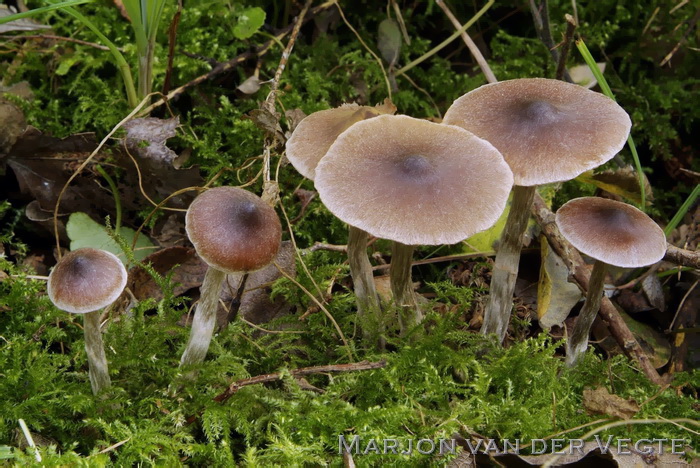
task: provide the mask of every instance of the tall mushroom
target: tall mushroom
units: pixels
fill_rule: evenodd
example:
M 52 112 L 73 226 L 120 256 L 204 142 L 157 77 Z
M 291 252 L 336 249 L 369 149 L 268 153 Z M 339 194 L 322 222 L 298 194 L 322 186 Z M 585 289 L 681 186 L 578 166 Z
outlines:
M 596 260 L 593 266 L 585 302 L 575 323 L 573 332 L 567 342 L 567 352 L 566 363 L 570 368 L 576 364 L 587 348 L 589 332 L 600 307 L 607 264 L 628 268 L 643 267 L 657 262 L 662 259 L 666 251 L 666 240 L 663 231 L 654 221 L 641 211 L 627 204 L 607 199 L 591 197 L 584 197 L 571 200 L 562 206 L 556 213 L 555 221 L 562 235 L 578 250 Z
M 482 86 L 458 98 L 445 114 L 444 123 L 459 126 L 492 143 L 503 155 L 513 172 L 515 184 L 511 207 L 498 248 L 491 282 L 490 293 L 481 333 L 495 333 L 502 342 L 506 333 L 513 303 L 512 299 L 518 270 L 521 247 L 537 185 L 569 180 L 610 160 L 624 145 L 631 127 L 629 116 L 617 103 L 605 96 L 576 85 L 556 80 L 536 78 L 510 80 Z
M 411 281 L 412 254 L 416 245 L 453 244 L 493 225 L 503 211 L 512 183 L 512 174 L 500 153 L 489 143 L 458 127 L 433 123 L 405 116 L 384 115 L 356 123 L 338 137 L 316 168 L 316 187 L 324 204 L 340 219 L 375 236 L 393 241 L 391 276 L 391 287 L 395 302 L 403 309 L 400 324 L 403 333 L 421 321 L 422 315 L 416 304 Z
M 281 223 L 273 208 L 257 196 L 243 189 L 232 187 L 217 187 L 200 194 L 191 204 L 186 214 L 186 231 L 199 256 L 209 265 L 201 289 L 200 300 L 195 311 L 189 340 L 180 362 L 180 367 L 202 362 L 206 355 L 214 330 L 221 286 L 227 274 L 258 270 L 273 261 L 278 251 L 281 241 Z
M 316 166 L 340 134 L 357 122 L 386 114 L 393 114 L 397 108 L 387 99 L 383 104 L 374 107 L 346 104 L 340 107 L 316 112 L 308 116 L 300 122 L 286 144 L 286 156 L 298 171 L 304 176 L 313 181 L 315 177 Z M 367 246 L 368 236 L 366 232 L 354 226 L 349 226 L 347 250 L 350 269 L 360 317 L 366 317 L 368 312 L 375 314 L 374 320 L 377 320 L 380 309 L 379 297 L 376 291 L 371 265 L 367 256 Z M 365 329 L 365 334 L 373 335 Z M 368 325 L 363 323 L 363 328 Z
M 49 275 L 47 293 L 53 304 L 61 310 L 84 316 L 84 327 L 85 345 L 89 368 L 89 377 L 93 393 L 97 394 L 111 385 L 100 328 L 100 310 L 114 302 L 122 292 L 127 282 L 127 272 L 121 261 L 113 254 L 107 251 L 90 248 L 81 248 L 64 255 Z

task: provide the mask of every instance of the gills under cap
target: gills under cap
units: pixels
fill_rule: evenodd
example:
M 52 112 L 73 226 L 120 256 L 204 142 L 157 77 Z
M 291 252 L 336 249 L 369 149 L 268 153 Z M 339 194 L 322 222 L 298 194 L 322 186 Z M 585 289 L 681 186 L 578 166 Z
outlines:
M 456 243 L 493 225 L 504 210 L 513 180 L 511 172 L 500 153 L 489 143 L 458 127 L 434 123 L 405 116 L 384 115 L 356 123 L 341 134 L 318 164 L 315 184 L 321 199 L 331 212 L 345 222 L 378 237 L 412 245 L 432 245 Z
M 286 144 L 286 156 L 299 173 L 311 180 L 315 180 L 315 170 L 318 163 L 339 135 L 351 126 L 357 122 L 385 114 L 393 114 L 397 108 L 387 99 L 384 103 L 373 107 L 354 104 L 346 104 L 340 107 L 316 112 L 303 119 L 297 126 Z
M 47 287 L 48 296 L 56 307 L 71 313 L 83 314 L 95 311 L 107 306 L 115 301 L 123 291 L 127 281 L 127 273 L 125 267 L 118 257 L 107 251 L 91 248 L 82 248 L 65 254 L 54 268 L 49 276 Z
M 281 224 L 274 209 L 257 196 L 243 189 L 232 187 L 217 187 L 200 194 L 191 204 L 186 214 L 186 230 L 189 238 L 201 258 L 210 266 L 226 273 L 257 270 L 272 262 L 276 255 L 281 242 Z
M 481 86 L 457 99 L 445 114 L 444 123 L 459 126 L 492 143 L 503 155 L 513 172 L 516 185 L 530 186 L 569 180 L 608 161 L 623 148 L 629 134 L 631 122 L 627 113 L 610 98 L 577 85 L 550 79 L 535 78 L 510 80 Z
M 556 222 L 563 236 L 581 252 L 591 257 L 611 265 L 630 268 L 646 266 L 657 262 L 662 259 L 666 251 L 666 240 L 662 229 L 648 216 L 636 208 L 621 202 L 595 197 L 583 197 L 571 200 L 562 206 L 556 213 Z

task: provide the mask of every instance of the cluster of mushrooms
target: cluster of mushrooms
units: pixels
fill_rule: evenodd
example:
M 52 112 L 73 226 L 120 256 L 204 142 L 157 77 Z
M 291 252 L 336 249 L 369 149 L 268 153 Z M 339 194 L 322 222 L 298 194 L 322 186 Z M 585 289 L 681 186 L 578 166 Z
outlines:
M 440 124 L 395 114 L 396 108 L 389 102 L 373 107 L 350 104 L 312 114 L 299 123 L 286 145 L 286 156 L 302 175 L 312 180 L 324 205 L 349 227 L 347 257 L 357 300 L 358 319 L 366 339 L 381 348 L 387 330 L 389 311 L 398 310 L 397 327 L 403 336 L 418 328 L 423 316 L 419 297 L 414 291 L 411 275 L 413 251 L 417 245 L 454 244 L 493 226 L 504 211 L 512 189 L 511 207 L 497 251 L 482 332 L 504 340 L 512 309 L 512 299 L 522 243 L 537 185 L 569 180 L 610 160 L 623 147 L 632 126 L 628 114 L 611 99 L 579 86 L 553 79 L 514 79 L 479 87 L 456 100 Z M 204 361 L 212 336 L 220 290 L 227 274 L 255 271 L 273 262 L 281 243 L 281 224 L 273 208 L 260 198 L 240 188 L 220 187 L 205 191 L 194 200 L 186 215 L 186 231 L 201 258 L 209 265 L 202 287 L 190 335 L 179 365 L 188 366 Z M 586 300 L 567 343 L 567 365 L 573 366 L 587 348 L 589 331 L 599 308 L 607 264 L 630 268 L 652 264 L 662 259 L 666 249 L 664 232 L 646 214 L 624 203 L 592 197 L 573 199 L 560 208 L 555 218 L 562 234 L 579 250 L 595 260 Z M 95 249 L 79 249 L 65 256 L 49 275 L 48 295 L 59 308 L 85 315 L 85 341 L 94 393 L 109 386 L 110 381 L 99 329 L 99 310 L 117 299 L 126 282 L 126 271 L 117 257 Z M 392 241 L 390 280 L 393 308 L 378 296 L 367 251 L 369 235 Z M 110 286 L 101 297 L 96 284 Z

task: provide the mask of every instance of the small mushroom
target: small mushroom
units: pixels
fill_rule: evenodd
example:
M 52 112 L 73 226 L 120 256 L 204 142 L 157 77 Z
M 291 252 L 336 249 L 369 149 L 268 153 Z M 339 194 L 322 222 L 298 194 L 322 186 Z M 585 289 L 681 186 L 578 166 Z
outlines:
M 573 84 L 551 79 L 534 78 L 510 80 L 482 86 L 458 98 L 445 114 L 444 123 L 459 126 L 492 143 L 503 155 L 513 172 L 515 184 L 511 208 L 499 245 L 492 276 L 490 293 L 481 333 L 495 333 L 502 342 L 506 333 L 513 303 L 512 299 L 518 270 L 521 247 L 537 186 L 571 179 L 606 162 L 622 149 L 629 134 L 631 123 L 629 116 L 617 103 L 603 95 Z
M 243 189 L 232 187 L 217 187 L 200 194 L 191 204 L 186 214 L 186 230 L 189 238 L 202 260 L 209 265 L 201 289 L 201 295 L 193 319 L 190 337 L 180 363 L 180 367 L 203 362 L 206 355 L 214 330 L 221 286 L 227 274 L 251 272 L 260 269 L 273 261 L 279 249 L 281 241 L 281 223 L 273 208 L 257 196 Z
M 638 209 L 624 203 L 602 198 L 584 197 L 571 200 L 565 204 L 557 211 L 555 219 L 561 233 L 571 244 L 583 253 L 595 259 L 590 279 L 585 303 L 575 323 L 573 332 L 567 343 L 566 366 L 573 367 L 587 349 L 589 332 L 600 307 L 607 264 L 628 268 L 642 267 L 653 264 L 662 259 L 666 251 L 666 240 L 662 229 L 650 218 Z
M 84 325 L 85 347 L 88 359 L 90 380 L 93 393 L 97 394 L 111 385 L 100 328 L 100 310 L 114 302 L 122 292 L 127 282 L 127 272 L 121 261 L 113 254 L 107 251 L 90 248 L 81 248 L 64 255 L 50 273 L 47 286 L 47 294 L 55 306 L 70 313 L 84 314 Z
M 301 121 L 286 144 L 286 155 L 298 172 L 313 181 L 315 177 L 316 166 L 340 134 L 357 122 L 386 114 L 393 114 L 397 109 L 388 99 L 383 103 L 374 107 L 346 104 L 337 108 L 315 112 Z M 359 316 L 366 317 L 368 313 L 373 313 L 376 322 L 380 311 L 379 295 L 377 294 L 371 265 L 367 256 L 368 233 L 350 224 L 347 249 L 351 277 L 352 275 Z M 371 339 L 373 334 L 365 322 L 363 333 Z M 380 341 L 380 347 L 384 344 Z
M 405 116 L 384 115 L 356 123 L 338 137 L 316 168 L 316 186 L 323 202 L 338 218 L 375 236 L 393 241 L 391 276 L 391 286 L 395 302 L 403 308 L 400 326 L 403 333 L 421 321 L 422 315 L 416 303 L 411 281 L 412 254 L 416 245 L 454 244 L 493 225 L 503 211 L 512 183 L 512 174 L 500 153 L 489 143 L 458 127 L 434 123 Z

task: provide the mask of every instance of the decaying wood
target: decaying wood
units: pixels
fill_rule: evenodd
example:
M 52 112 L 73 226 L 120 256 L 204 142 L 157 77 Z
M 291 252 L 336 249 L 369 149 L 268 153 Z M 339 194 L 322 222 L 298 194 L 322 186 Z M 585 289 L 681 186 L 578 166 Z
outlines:
M 592 266 L 586 265 L 580 254 L 561 234 L 556 226 L 554 214 L 546 205 L 544 201 L 540 196 L 536 194 L 532 210 L 534 216 L 551 246 L 567 265 L 574 281 L 585 294 L 588 290 Z M 619 313 L 612 303 L 607 297 L 603 297 L 599 312 L 600 316 L 606 324 L 610 332 L 626 355 L 637 362 L 638 366 L 651 381 L 658 385 L 666 384 L 666 379 L 661 377 Z

